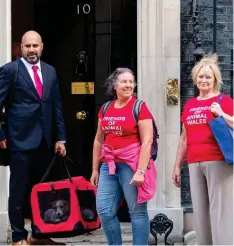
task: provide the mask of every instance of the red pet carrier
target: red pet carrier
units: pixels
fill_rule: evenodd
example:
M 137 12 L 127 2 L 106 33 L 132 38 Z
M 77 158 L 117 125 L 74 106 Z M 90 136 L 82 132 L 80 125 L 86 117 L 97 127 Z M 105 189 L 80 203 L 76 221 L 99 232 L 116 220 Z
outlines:
M 67 159 L 75 165 L 68 157 L 61 157 L 66 168 L 69 179 L 53 182 L 44 182 L 47 178 L 57 157 L 55 156 L 43 177 L 40 183 L 34 186 L 31 193 L 31 203 L 33 219 L 33 224 L 32 228 L 37 237 L 67 237 L 80 235 L 97 229 L 101 227 L 101 223 L 96 211 L 96 189 L 82 176 L 72 178 L 68 170 L 67 163 Z

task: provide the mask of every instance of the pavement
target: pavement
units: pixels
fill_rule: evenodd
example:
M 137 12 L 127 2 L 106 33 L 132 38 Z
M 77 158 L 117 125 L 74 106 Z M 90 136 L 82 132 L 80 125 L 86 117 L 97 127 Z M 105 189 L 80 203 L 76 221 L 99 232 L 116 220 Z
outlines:
M 63 242 L 67 244 L 68 245 L 107 245 L 107 241 L 103 232 L 102 228 L 101 228 L 97 230 L 86 234 L 74 237 L 66 238 L 59 238 L 53 239 L 58 242 Z M 123 245 L 132 245 L 132 235 L 131 224 L 129 223 L 121 223 L 121 227 L 122 235 Z M 8 241 L 2 244 L 11 244 L 11 229 L 9 229 L 8 232 Z M 31 231 L 30 223 L 27 223 L 25 227 L 29 232 L 29 236 Z M 163 238 L 159 238 L 160 242 L 157 244 L 162 245 L 163 245 Z M 175 246 L 176 245 L 183 245 L 183 243 L 179 242 L 173 242 Z M 151 234 L 150 242 L 154 242 L 152 235 Z
M 70 245 L 107 245 L 107 241 L 104 234 L 102 228 L 83 235 L 67 238 L 59 238 L 54 239 L 55 241 L 67 243 L 65 244 Z M 130 223 L 121 223 L 121 227 L 123 242 L 123 244 L 127 245 L 131 245 L 132 243 L 132 235 Z M 7 244 L 11 244 L 12 240 L 11 239 L 11 229 L 9 229 L 8 232 L 8 239 L 6 243 Z M 29 232 L 29 237 L 31 232 L 31 228 L 29 223 L 27 223 L 25 227 Z

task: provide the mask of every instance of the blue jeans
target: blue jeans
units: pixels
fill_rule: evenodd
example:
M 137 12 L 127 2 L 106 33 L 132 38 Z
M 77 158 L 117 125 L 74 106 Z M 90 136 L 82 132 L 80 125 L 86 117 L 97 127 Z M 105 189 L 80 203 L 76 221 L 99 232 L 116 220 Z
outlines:
M 133 241 L 133 245 L 147 245 L 149 237 L 149 220 L 147 208 L 147 203 L 137 204 L 137 186 L 135 185 L 129 184 L 133 176 L 133 172 L 131 168 L 125 163 L 116 163 L 116 174 L 112 175 L 109 175 L 108 165 L 105 163 L 101 166 L 98 186 L 97 199 L 97 212 L 100 217 L 102 225 L 104 231 L 109 245 L 122 245 L 122 240 L 119 220 L 118 220 L 117 216 L 117 210 L 122 196 L 124 195 L 127 203 L 131 220 L 132 227 Z

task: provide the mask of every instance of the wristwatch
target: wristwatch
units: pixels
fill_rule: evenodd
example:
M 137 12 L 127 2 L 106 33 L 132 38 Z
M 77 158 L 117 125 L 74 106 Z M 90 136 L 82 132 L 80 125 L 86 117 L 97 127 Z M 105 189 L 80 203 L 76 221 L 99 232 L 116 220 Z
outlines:
M 145 174 L 145 170 L 141 169 L 137 169 L 137 172 L 139 172 L 143 174 Z

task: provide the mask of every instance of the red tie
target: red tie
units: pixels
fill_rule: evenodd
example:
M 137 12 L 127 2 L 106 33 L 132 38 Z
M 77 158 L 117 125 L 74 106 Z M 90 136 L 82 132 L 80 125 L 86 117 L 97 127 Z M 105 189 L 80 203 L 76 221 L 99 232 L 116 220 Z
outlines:
M 40 98 L 42 98 L 43 88 L 43 86 L 39 76 L 37 72 L 38 68 L 38 66 L 32 66 L 33 72 L 34 72 L 34 76 L 35 86 L 37 91 Z

